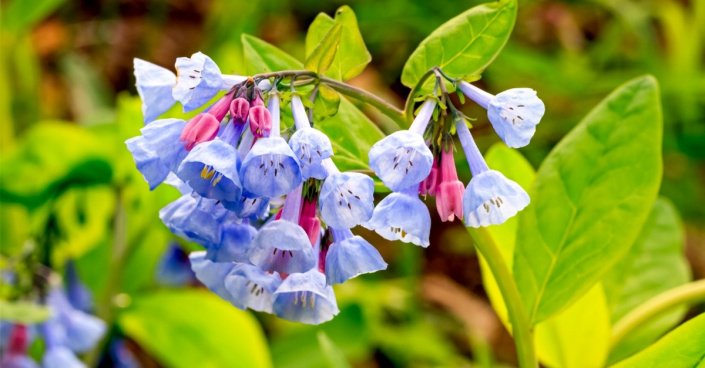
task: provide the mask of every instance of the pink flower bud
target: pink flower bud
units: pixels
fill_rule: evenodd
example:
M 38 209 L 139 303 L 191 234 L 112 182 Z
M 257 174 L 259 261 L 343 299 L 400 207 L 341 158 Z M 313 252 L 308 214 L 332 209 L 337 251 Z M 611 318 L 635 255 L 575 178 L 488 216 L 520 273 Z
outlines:
M 262 97 L 258 95 L 253 99 L 251 103 L 251 107 L 265 106 Z
M 316 200 L 310 201 L 304 198 L 301 213 L 299 220 L 299 224 L 304 230 L 309 237 L 311 243 L 314 247 L 320 235 L 320 220 L 316 216 Z
M 223 119 L 228 112 L 230 106 L 232 101 L 233 94 L 229 93 L 224 96 L 214 104 L 211 107 L 206 114 L 212 115 L 219 123 Z
M 243 98 L 237 98 L 232 101 L 230 105 L 230 112 L 233 123 L 240 125 L 244 124 L 247 120 L 249 112 L 250 106 L 247 100 Z
M 440 182 L 437 187 L 436 194 L 436 203 L 437 209 L 442 221 L 453 221 L 456 217 L 462 220 L 463 214 L 463 195 L 465 189 L 463 183 L 458 180 L 452 149 L 447 150 L 443 150 L 441 155 Z
M 429 174 L 419 185 L 419 194 L 424 195 L 430 195 L 435 196 L 440 174 L 440 170 L 438 169 L 437 160 L 435 157 L 431 170 Z
M 252 133 L 255 137 L 266 137 L 270 134 L 272 127 L 272 119 L 271 115 L 267 109 L 263 106 L 256 106 L 249 109 L 250 129 Z
M 220 125 L 218 120 L 213 115 L 201 113 L 194 117 L 187 123 L 182 132 L 180 139 L 180 141 L 185 142 L 185 148 L 189 151 L 196 145 L 205 142 L 213 140 L 217 135 Z

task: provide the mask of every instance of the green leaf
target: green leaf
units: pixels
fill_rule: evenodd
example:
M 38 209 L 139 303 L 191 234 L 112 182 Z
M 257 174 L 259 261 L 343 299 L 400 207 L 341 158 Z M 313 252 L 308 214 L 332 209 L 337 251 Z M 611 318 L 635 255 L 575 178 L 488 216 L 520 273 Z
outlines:
M 614 324 L 629 312 L 647 300 L 661 293 L 690 281 L 691 275 L 687 261 L 683 253 L 684 243 L 684 231 L 676 209 L 668 200 L 660 198 L 655 201 L 648 218 L 637 239 L 628 252 L 605 276 L 602 282 L 611 308 L 611 319 Z M 617 347 L 613 348 L 610 357 L 610 361 L 618 361 L 645 347 L 679 322 L 685 313 L 685 308 L 677 308 L 645 324 L 625 338 Z
M 304 64 L 305 69 L 313 71 L 317 73 L 325 73 L 331 66 L 338 50 L 342 34 L 342 24 L 336 23 L 325 35 L 321 41 L 307 57 Z
M 350 366 L 348 362 L 347 362 L 343 353 L 330 339 L 323 331 L 318 331 L 318 339 L 321 350 L 324 356 L 328 362 L 330 368 L 349 368 Z
M 63 4 L 67 0 L 40 0 L 30 1 L 15 0 L 8 2 L 4 2 L 0 12 L 1 26 L 2 30 L 13 33 L 17 33 L 29 29 L 35 23 L 47 16 Z
M 484 69 L 491 63 L 505 45 L 514 26 L 517 10 L 516 0 L 502 0 L 496 2 L 483 4 L 470 9 L 443 24 L 428 36 L 411 55 L 403 68 L 401 80 L 405 86 L 413 88 L 427 71 L 436 66 L 440 67 L 449 76 L 457 78 L 469 75 L 481 74 Z M 432 92 L 434 84 L 434 78 L 429 78 L 419 93 L 423 94 Z
M 319 122 L 337 113 L 339 108 L 341 98 L 337 91 L 324 85 L 320 85 L 313 107 L 314 122 Z
M 206 290 L 182 290 L 158 291 L 136 297 L 132 305 L 119 314 L 118 323 L 122 331 L 167 367 L 183 368 L 200 367 L 272 367 L 264 335 L 255 318 L 249 313 L 240 310 Z
M 325 74 L 327 76 L 339 80 L 348 80 L 360 74 L 371 60 L 371 56 L 367 49 L 359 29 L 356 17 L 352 9 L 347 6 L 342 6 L 336 11 L 335 20 L 324 13 L 320 13 L 314 20 L 310 26 L 306 38 L 306 56 L 310 55 L 313 50 L 322 40 L 325 34 L 336 24 L 342 24 L 342 34 L 339 47 L 331 66 Z
M 700 315 L 686 322 L 651 346 L 634 356 L 616 365 L 611 368 L 655 368 L 659 367 L 678 368 L 705 368 L 705 351 L 703 348 L 703 341 L 705 341 L 705 313 Z
M 551 152 L 540 167 L 530 195 L 532 203 L 520 213 L 514 267 L 514 276 L 533 325 L 568 307 L 603 277 L 606 272 L 630 249 L 646 219 L 659 187 L 662 170 L 661 152 L 662 126 L 661 108 L 657 82 L 653 77 L 647 76 L 631 81 L 618 88 L 589 113 Z
M 241 38 L 243 46 L 243 50 L 246 66 L 246 74 L 251 75 L 261 73 L 285 70 L 302 69 L 302 63 L 292 56 L 267 42 L 250 35 L 242 34 Z
M 18 323 L 29 324 L 35 324 L 43 322 L 50 317 L 50 311 L 48 307 L 28 302 L 9 302 L 4 300 L 0 300 L 0 320 Z
M 562 313 L 536 326 L 536 347 L 539 358 L 546 366 L 566 368 L 575 367 L 603 367 L 609 349 L 610 327 L 609 312 L 602 287 L 598 284 L 569 308 Z M 490 168 L 497 170 L 527 190 L 531 187 L 536 175 L 534 170 L 525 158 L 517 151 L 499 143 L 492 146 L 485 155 L 486 161 Z M 467 228 L 475 239 L 490 239 L 498 248 L 509 268 L 512 268 L 517 227 L 517 218 L 513 217 L 501 225 L 488 227 L 484 229 L 490 237 L 484 237 L 472 234 L 483 229 Z M 494 277 L 481 254 L 479 253 L 483 284 L 493 306 L 504 325 L 511 331 L 508 319 L 506 307 Z
M 73 124 L 58 122 L 47 122 L 33 125 L 15 151 L 5 156 L 0 164 L 0 201 L 19 203 L 31 208 L 35 208 L 51 198 L 56 197 L 69 188 L 75 186 L 84 186 L 110 183 L 113 173 L 111 165 L 111 151 L 105 147 L 104 143 L 91 133 Z

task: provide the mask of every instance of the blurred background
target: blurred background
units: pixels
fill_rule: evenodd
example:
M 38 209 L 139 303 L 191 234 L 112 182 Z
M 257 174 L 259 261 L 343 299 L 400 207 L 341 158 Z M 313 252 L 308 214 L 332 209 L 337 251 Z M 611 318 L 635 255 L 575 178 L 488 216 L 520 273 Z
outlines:
M 93 295 L 95 314 L 115 324 L 99 364 L 103 366 L 137 367 L 182 366 L 222 366 L 224 352 L 234 355 L 250 352 L 270 356 L 275 367 L 315 367 L 328 365 L 320 346 L 331 343 L 355 367 L 460 367 L 492 359 L 501 365 L 517 364 L 512 340 L 492 310 L 482 286 L 478 262 L 469 236 L 460 222 L 442 223 L 435 214 L 435 203 L 428 202 L 434 221 L 430 248 L 424 249 L 388 241 L 366 232 L 390 266 L 386 272 L 360 277 L 335 288 L 341 312 L 333 321 L 317 327 L 293 324 L 268 316 L 217 306 L 207 312 L 202 298 L 183 298 L 179 305 L 149 309 L 151 303 L 165 306 L 176 288 L 199 288 L 191 276 L 163 265 L 168 261 L 189 262 L 183 253 L 199 247 L 177 241 L 161 223 L 157 211 L 179 195 L 174 188 L 159 187 L 152 193 L 135 168 L 123 140 L 138 134 L 142 119 L 131 65 L 135 56 L 172 69 L 175 58 L 201 51 L 213 58 L 225 74 L 244 73 L 240 33 L 254 34 L 303 60 L 306 28 L 319 12 L 330 14 L 346 2 L 309 0 L 226 1 L 222 0 L 35 0 L 2 1 L 0 73 L 0 240 L 2 268 L 18 270 L 36 256 L 62 273 L 70 260 Z M 705 2 L 698 0 L 568 0 L 564 1 L 521 1 L 517 23 L 508 45 L 477 83 L 494 94 L 511 87 L 532 87 L 548 107 L 531 145 L 520 150 L 535 168 L 562 137 L 611 90 L 631 78 L 650 72 L 660 81 L 664 116 L 664 176 L 660 194 L 673 202 L 683 218 L 686 256 L 695 278 L 705 278 Z M 379 95 L 400 107 L 409 91 L 399 82 L 403 64 L 421 40 L 439 25 L 481 1 L 357 0 L 346 3 L 354 10 L 373 62 L 350 83 Z M 478 117 L 473 131 L 482 150 L 499 141 L 480 108 L 468 107 L 467 116 Z M 33 284 L 20 279 L 13 287 L 0 287 L 1 297 L 12 300 Z M 167 332 L 156 320 L 164 320 L 180 327 Z M 376 122 L 385 123 L 374 111 L 365 109 Z M 459 173 L 465 183 L 471 178 L 468 170 Z M 263 335 L 267 344 L 249 345 Z M 191 339 L 207 340 L 206 350 Z M 155 296 L 140 304 L 139 295 Z

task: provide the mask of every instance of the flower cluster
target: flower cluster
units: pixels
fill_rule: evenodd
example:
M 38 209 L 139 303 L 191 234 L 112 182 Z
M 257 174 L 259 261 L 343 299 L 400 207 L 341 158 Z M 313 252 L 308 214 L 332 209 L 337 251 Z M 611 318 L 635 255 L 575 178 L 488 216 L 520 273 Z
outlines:
M 287 320 L 316 324 L 330 320 L 339 312 L 332 286 L 359 275 L 388 267 L 377 250 L 367 241 L 350 230 L 359 225 L 375 231 L 386 239 L 403 241 L 425 247 L 429 246 L 430 213 L 418 195 L 436 195 L 438 211 L 443 221 L 463 218 L 467 226 L 485 226 L 502 223 L 529 204 L 529 197 L 520 186 L 488 168 L 460 114 L 443 93 L 426 98 L 409 130 L 395 132 L 375 144 L 369 152 L 369 164 L 378 178 L 393 191 L 375 207 L 373 178 L 357 172 L 340 172 L 332 160 L 333 150 L 329 137 L 312 127 L 301 95 L 293 90 L 293 74 L 290 95 L 277 91 L 283 77 L 272 74 L 249 77 L 223 75 L 211 59 L 200 53 L 176 60 L 178 74 L 141 60 L 135 60 L 135 74 L 146 124 L 140 135 L 126 141 L 138 169 L 152 189 L 163 182 L 178 188 L 182 196 L 159 212 L 163 222 L 173 233 L 206 248 L 189 256 L 195 276 L 212 291 L 238 308 L 272 313 Z M 531 89 L 514 89 L 493 96 L 463 81 L 458 88 L 487 110 L 490 121 L 502 139 L 511 147 L 527 145 L 544 111 L 542 103 Z M 463 146 L 473 177 L 466 189 L 458 179 L 453 156 L 453 131 Z M 204 110 L 188 121 L 177 119 L 157 119 L 179 100 L 186 112 L 204 106 Z M 289 100 L 296 131 L 290 135 L 280 132 L 280 115 L 284 100 Z M 446 119 L 432 119 L 440 113 Z
M 163 182 L 177 187 L 183 196 L 159 211 L 162 221 L 174 234 L 203 246 L 206 250 L 190 254 L 191 266 L 197 278 L 212 291 L 238 308 L 272 313 L 287 320 L 316 324 L 330 320 L 339 312 L 332 286 L 359 275 L 385 269 L 387 265 L 377 250 L 362 237 L 354 235 L 350 229 L 372 219 L 374 183 L 367 175 L 354 172 L 340 172 L 332 161 L 333 149 L 329 138 L 310 123 L 302 97 L 295 92 L 284 94 L 277 90 L 278 80 L 223 75 L 213 61 L 199 52 L 190 58 L 179 58 L 176 63 L 178 77 L 168 70 L 141 60 L 134 60 L 137 88 L 142 99 L 145 124 L 140 136 L 129 139 L 126 143 L 140 172 L 152 189 Z M 156 119 L 170 108 L 178 100 L 186 112 L 204 106 L 204 110 L 188 121 L 177 119 Z M 296 131 L 286 137 L 280 130 L 280 118 L 284 97 L 289 100 Z
M 107 328 L 105 322 L 88 313 L 92 306 L 92 299 L 86 287 L 78 279 L 73 265 L 68 263 L 66 273 L 66 290 L 55 285 L 47 294 L 44 301 L 50 311 L 50 319 L 36 326 L 3 322 L 0 326 L 2 333 L 3 349 L 4 353 L 0 363 L 1 367 L 24 368 L 34 368 L 39 366 L 27 354 L 28 347 L 38 332 L 44 342 L 44 354 L 42 358 L 42 368 L 86 368 L 85 364 L 75 355 L 85 353 L 94 348 L 99 341 L 105 334 Z

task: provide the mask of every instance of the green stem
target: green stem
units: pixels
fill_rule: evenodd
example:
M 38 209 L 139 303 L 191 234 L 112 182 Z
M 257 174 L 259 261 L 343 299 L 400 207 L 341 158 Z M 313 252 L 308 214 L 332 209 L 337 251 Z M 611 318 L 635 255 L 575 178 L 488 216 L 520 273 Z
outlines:
M 519 364 L 520 368 L 537 368 L 538 364 L 535 352 L 531 327 L 517 287 L 512 275 L 505 262 L 502 255 L 489 235 L 486 229 L 482 228 L 470 232 L 475 242 L 476 246 L 484 257 L 496 280 L 506 306 L 511 324 L 516 347 Z
M 392 119 L 400 128 L 407 127 L 408 123 L 405 119 L 403 112 L 377 96 L 359 88 L 354 87 L 350 85 L 324 76 L 320 76 L 320 82 L 347 96 L 355 98 L 376 108 L 382 113 Z
M 669 310 L 677 306 L 684 304 L 690 304 L 705 301 L 705 280 L 698 280 L 664 292 L 650 299 L 633 310 L 618 321 L 612 329 L 612 334 L 611 345 L 614 347 L 633 331 L 652 319 Z
M 435 74 L 435 67 L 426 72 L 420 79 L 418 83 L 414 87 L 408 96 L 405 104 L 404 115 L 408 123 L 413 120 L 414 99 L 424 84 L 427 79 L 431 76 Z

